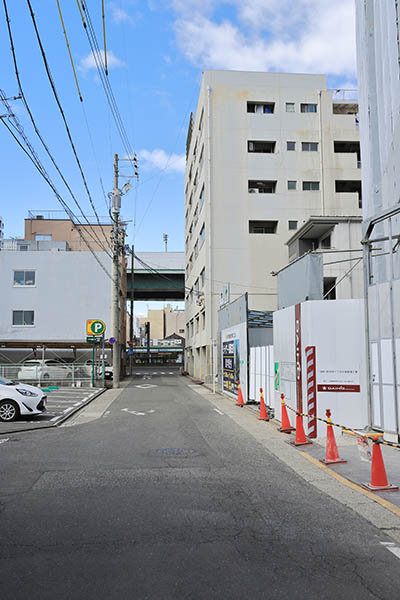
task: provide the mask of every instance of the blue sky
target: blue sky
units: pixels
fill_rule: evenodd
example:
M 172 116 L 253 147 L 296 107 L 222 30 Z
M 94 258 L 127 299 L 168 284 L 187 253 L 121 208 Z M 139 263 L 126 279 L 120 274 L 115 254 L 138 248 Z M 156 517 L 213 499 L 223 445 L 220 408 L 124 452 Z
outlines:
M 184 250 L 183 181 L 185 138 L 190 111 L 195 109 L 202 69 L 207 68 L 327 73 L 329 87 L 355 87 L 354 0 L 231 0 L 224 2 L 189 0 L 158 1 L 117 0 L 105 3 L 110 80 L 131 144 L 139 159 L 140 177 L 138 187 L 124 197 L 122 211 L 125 220 L 133 219 L 136 204 L 136 248 L 140 251 L 163 250 L 162 233 L 168 233 L 170 251 Z M 99 179 L 103 181 L 106 192 L 112 189 L 112 159 L 114 152 L 124 156 L 124 149 L 118 136 L 90 54 L 90 49 L 75 2 L 60 1 L 89 125 L 89 134 L 75 84 L 55 0 L 31 0 L 39 30 L 58 92 L 99 214 L 108 214 Z M 21 80 L 29 104 L 44 137 L 86 213 L 92 214 L 44 69 L 26 0 L 7 0 Z M 23 221 L 29 209 L 54 210 L 61 208 L 50 189 L 12 139 L 5 127 L 0 126 L 0 143 L 2 148 L 0 210 L 4 220 L 6 237 L 23 235 Z M 1 89 L 10 97 L 18 94 L 3 9 L 1 5 L 0 14 Z M 21 101 L 14 101 L 12 105 L 28 136 L 68 204 L 72 207 L 72 201 L 39 144 Z M 87 0 L 99 43 L 102 48 L 101 0 Z M 133 223 L 128 225 L 128 242 L 133 243 Z

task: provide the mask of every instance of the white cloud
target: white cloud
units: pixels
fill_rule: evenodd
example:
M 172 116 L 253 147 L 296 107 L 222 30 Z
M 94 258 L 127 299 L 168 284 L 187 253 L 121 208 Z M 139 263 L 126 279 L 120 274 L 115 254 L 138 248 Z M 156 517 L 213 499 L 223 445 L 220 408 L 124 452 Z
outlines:
M 234 5 L 237 9 L 237 21 L 225 20 L 218 22 L 210 14 L 210 2 L 201 10 L 200 2 L 193 0 L 191 4 L 197 5 L 192 17 L 188 16 L 187 9 L 180 9 L 181 0 L 175 0 L 174 5 L 177 15 L 175 29 L 178 46 L 190 61 L 202 68 L 216 68 L 237 70 L 327 73 L 353 79 L 355 72 L 355 20 L 353 0 L 295 0 L 241 0 L 227 0 L 226 4 Z
M 114 6 L 116 5 L 111 4 L 112 18 L 115 23 L 127 23 L 132 24 L 133 20 L 129 14 L 124 10 L 120 7 Z
M 92 69 L 97 69 L 96 65 L 95 56 L 92 52 L 89 55 L 81 59 L 78 69 L 85 74 Z M 107 61 L 108 69 L 117 68 L 125 66 L 125 63 L 119 59 L 115 56 L 112 50 L 107 50 Z M 100 50 L 100 52 L 96 52 L 96 54 L 103 63 L 104 65 L 104 50 Z
M 143 149 L 138 152 L 139 157 L 143 162 L 143 167 L 151 169 L 158 169 L 167 172 L 184 173 L 185 169 L 185 155 L 180 155 L 173 153 L 168 155 L 163 149 L 155 149 L 151 151 Z

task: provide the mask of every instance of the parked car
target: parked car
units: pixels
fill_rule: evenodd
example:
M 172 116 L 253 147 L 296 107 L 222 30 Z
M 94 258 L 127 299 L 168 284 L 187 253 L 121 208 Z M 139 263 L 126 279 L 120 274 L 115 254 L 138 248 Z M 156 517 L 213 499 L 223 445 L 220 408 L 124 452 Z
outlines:
M 104 373 L 105 379 L 112 379 L 113 377 L 113 366 L 106 362 L 104 362 Z M 86 372 L 89 377 L 90 376 L 92 375 L 92 360 L 88 360 L 85 362 Z M 102 366 L 101 361 L 100 361 L 96 363 L 97 375 L 97 377 L 100 378 L 102 377 Z
M 8 422 L 16 420 L 20 415 L 27 415 L 31 416 L 41 414 L 46 411 L 46 404 L 47 396 L 38 388 L 32 385 L 19 383 L 0 376 L 0 422 Z
M 69 365 L 58 360 L 52 359 L 32 359 L 24 362 L 18 373 L 18 379 L 21 380 L 49 379 L 60 380 L 72 378 L 72 370 Z

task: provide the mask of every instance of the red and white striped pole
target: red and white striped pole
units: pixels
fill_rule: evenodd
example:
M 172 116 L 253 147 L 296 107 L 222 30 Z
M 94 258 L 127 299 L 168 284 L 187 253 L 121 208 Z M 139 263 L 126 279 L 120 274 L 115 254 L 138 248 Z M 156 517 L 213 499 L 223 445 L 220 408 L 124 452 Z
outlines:
M 317 406 L 316 383 L 316 350 L 315 346 L 309 346 L 305 348 L 306 366 L 307 397 L 308 428 L 308 438 L 317 438 Z

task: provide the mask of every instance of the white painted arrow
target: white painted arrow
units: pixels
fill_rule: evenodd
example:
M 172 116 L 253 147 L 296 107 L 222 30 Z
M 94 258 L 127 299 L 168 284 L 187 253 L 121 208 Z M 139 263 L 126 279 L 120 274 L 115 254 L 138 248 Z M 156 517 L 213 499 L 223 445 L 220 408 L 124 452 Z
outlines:
M 125 408 L 121 410 L 123 411 L 137 416 L 144 416 L 147 414 L 143 412 L 132 411 L 127 408 Z
M 155 387 L 157 387 L 157 385 L 151 384 L 140 384 L 142 385 L 137 385 L 135 386 L 136 388 L 147 389 Z

